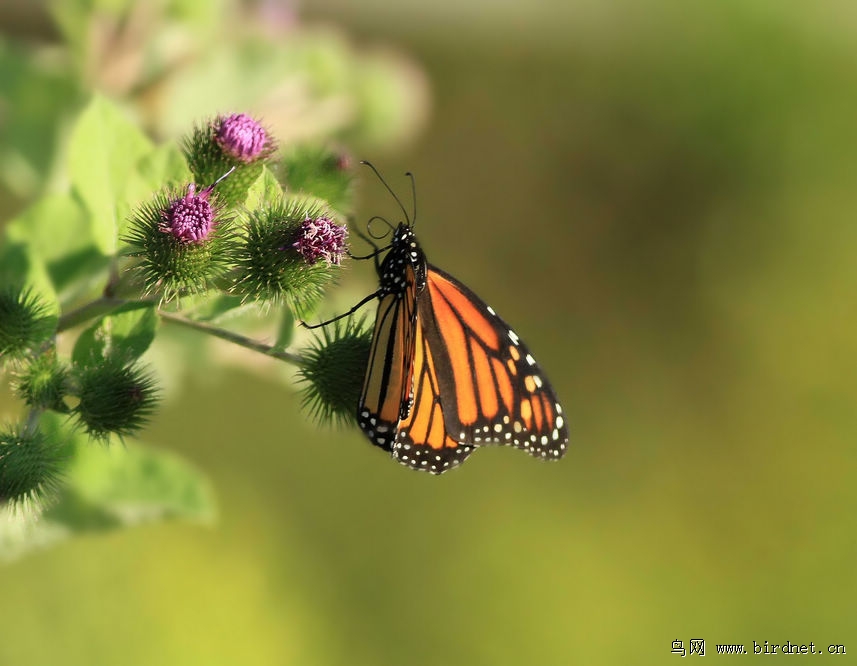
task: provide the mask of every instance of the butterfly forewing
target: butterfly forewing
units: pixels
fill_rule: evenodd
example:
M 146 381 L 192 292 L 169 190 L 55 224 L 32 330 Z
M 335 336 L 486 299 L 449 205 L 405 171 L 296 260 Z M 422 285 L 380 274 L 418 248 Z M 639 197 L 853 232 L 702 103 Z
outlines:
M 507 444 L 525 450 L 535 457 L 556 459 L 565 454 L 569 433 L 556 395 L 528 349 L 513 330 L 488 306 L 463 284 L 439 269 L 428 266 L 427 289 L 418 301 L 418 318 L 424 329 L 431 355 L 438 367 L 439 393 L 444 399 L 444 416 L 447 430 L 459 442 L 477 445 L 489 443 Z

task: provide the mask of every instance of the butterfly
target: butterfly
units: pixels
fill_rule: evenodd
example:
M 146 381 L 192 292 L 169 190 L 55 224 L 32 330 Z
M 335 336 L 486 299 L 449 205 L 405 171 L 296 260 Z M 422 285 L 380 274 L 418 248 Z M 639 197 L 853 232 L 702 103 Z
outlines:
M 490 444 L 510 445 L 541 459 L 556 460 L 564 455 L 569 437 L 564 415 L 555 393 L 525 344 L 509 325 L 464 284 L 428 262 L 413 230 L 411 221 L 396 226 L 390 244 L 373 252 L 380 288 L 352 308 L 352 312 L 376 297 L 378 302 L 370 352 L 357 411 L 357 423 L 372 443 L 390 453 L 395 460 L 414 469 L 440 474 L 460 465 L 478 447 Z M 386 255 L 380 263 L 377 256 L 386 249 Z M 399 202 L 384 180 L 380 180 Z

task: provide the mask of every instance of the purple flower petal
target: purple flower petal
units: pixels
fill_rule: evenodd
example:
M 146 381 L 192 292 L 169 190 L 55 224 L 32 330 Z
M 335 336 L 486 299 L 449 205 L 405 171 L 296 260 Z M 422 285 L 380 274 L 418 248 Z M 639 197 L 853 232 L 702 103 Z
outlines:
M 198 194 L 195 193 L 195 184 L 189 184 L 187 195 L 172 200 L 169 206 L 161 212 L 160 231 L 171 234 L 181 243 L 202 243 L 207 239 L 214 225 L 214 212 L 208 198 L 210 189 L 204 190 Z
M 269 139 L 266 131 L 259 123 L 247 114 L 242 113 L 219 117 L 216 122 L 215 139 L 225 153 L 237 160 L 248 163 L 259 157 L 269 146 Z
M 346 249 L 345 240 L 347 236 L 347 228 L 336 224 L 327 217 L 311 218 L 307 217 L 302 223 L 298 233 L 297 239 L 292 245 L 304 258 L 309 265 L 315 264 L 319 259 L 323 259 L 329 264 L 341 264 L 341 258 Z

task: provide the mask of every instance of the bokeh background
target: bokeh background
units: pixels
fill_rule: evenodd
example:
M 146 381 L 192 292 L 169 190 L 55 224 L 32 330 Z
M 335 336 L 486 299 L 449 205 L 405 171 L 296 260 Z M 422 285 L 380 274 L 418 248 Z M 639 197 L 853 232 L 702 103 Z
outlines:
M 685 3 L 668 0 L 408 1 L 305 0 L 295 20 L 337 25 L 360 48 L 396 47 L 420 66 L 431 93 L 421 131 L 369 155 L 406 195 L 405 169 L 417 173 L 420 237 L 431 261 L 462 279 L 517 327 L 556 387 L 571 423 L 572 447 L 563 462 L 545 465 L 508 449 L 478 451 L 462 469 L 439 478 L 416 474 L 385 459 L 355 430 L 320 429 L 302 414 L 298 395 L 244 357 L 221 372 L 190 374 L 147 431 L 146 440 L 182 454 L 210 476 L 218 494 L 219 522 L 211 529 L 176 522 L 72 540 L 0 568 L 0 664 L 319 664 L 660 664 L 681 658 L 670 653 L 673 640 L 705 639 L 709 657 L 716 643 L 840 644 L 855 655 L 857 423 L 857 8 L 850 2 L 785 3 L 769 0 Z M 364 173 L 359 181 L 360 214 L 396 214 L 384 191 Z M 333 310 L 372 288 L 371 267 L 353 266 Z M 3 14 L 5 34 L 40 32 L 39 14 L 28 9 Z M 790 656 L 790 663 L 848 663 L 850 656 Z

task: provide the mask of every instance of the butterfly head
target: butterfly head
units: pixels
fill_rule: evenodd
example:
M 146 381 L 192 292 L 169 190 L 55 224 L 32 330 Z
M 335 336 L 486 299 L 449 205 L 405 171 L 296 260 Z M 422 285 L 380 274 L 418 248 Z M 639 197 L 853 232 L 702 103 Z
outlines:
M 416 242 L 416 238 L 411 225 L 405 222 L 400 222 L 394 232 L 390 247 L 402 247 Z

